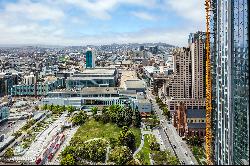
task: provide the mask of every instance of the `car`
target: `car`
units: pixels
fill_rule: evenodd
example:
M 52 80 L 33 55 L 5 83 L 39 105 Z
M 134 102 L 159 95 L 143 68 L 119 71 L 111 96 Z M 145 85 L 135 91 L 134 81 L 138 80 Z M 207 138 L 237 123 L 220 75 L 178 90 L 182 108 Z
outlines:
M 185 152 L 185 155 L 188 156 L 187 152 Z

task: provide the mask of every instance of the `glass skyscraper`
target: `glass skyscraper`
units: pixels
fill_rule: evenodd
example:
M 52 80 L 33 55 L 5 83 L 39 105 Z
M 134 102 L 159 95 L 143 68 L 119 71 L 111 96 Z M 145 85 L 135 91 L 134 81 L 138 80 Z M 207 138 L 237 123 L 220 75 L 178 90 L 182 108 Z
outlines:
M 86 51 L 86 68 L 94 68 L 95 66 L 95 55 L 93 51 L 94 50 L 90 50 L 90 49 Z
M 212 6 L 210 27 L 211 33 L 211 41 L 212 89 L 213 118 L 212 122 L 213 128 L 213 148 L 214 164 L 245 164 L 249 163 L 249 62 L 248 39 L 248 7 L 247 0 L 212 0 Z

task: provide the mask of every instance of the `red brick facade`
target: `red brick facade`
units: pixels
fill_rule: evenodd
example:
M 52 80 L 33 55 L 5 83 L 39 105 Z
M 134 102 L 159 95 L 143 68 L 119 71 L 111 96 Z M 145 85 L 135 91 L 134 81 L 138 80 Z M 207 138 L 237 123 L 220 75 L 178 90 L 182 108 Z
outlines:
M 174 114 L 174 126 L 177 130 L 177 131 L 181 137 L 185 136 L 186 137 L 194 136 L 196 135 L 200 138 L 204 138 L 205 134 L 205 128 L 188 128 L 187 118 L 187 114 L 186 109 L 184 103 L 180 103 L 178 107 L 178 108 Z

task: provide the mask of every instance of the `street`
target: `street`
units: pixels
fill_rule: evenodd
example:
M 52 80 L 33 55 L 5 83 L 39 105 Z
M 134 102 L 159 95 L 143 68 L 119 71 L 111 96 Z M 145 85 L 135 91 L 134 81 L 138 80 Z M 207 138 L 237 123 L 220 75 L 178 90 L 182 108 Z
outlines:
M 4 149 L 6 150 L 3 150 L 0 154 L 0 156 L 3 156 L 5 152 L 8 148 L 13 147 L 16 143 L 21 141 L 21 140 L 27 136 L 27 132 L 22 132 L 22 135 L 16 139 L 13 141 L 15 142 L 13 142 L 8 146 Z M 31 129 L 39 122 L 45 119 L 47 114 L 44 116 L 32 126 L 31 126 L 30 130 Z
M 169 120 L 168 122 L 165 117 L 162 113 L 162 109 L 161 111 L 155 100 L 155 96 L 153 96 L 147 89 L 146 93 L 147 92 L 149 99 L 151 99 L 153 107 L 153 109 L 157 115 L 161 123 L 162 130 L 161 128 L 160 132 L 161 136 L 162 136 L 163 140 L 170 140 L 168 141 L 164 141 L 164 143 L 166 142 L 167 149 L 171 148 L 175 153 L 172 154 L 176 154 L 180 161 L 184 161 L 185 164 L 192 165 L 198 165 L 198 164 L 193 155 L 189 149 L 186 144 L 181 138 L 176 131 L 176 130 L 172 124 L 169 124 Z

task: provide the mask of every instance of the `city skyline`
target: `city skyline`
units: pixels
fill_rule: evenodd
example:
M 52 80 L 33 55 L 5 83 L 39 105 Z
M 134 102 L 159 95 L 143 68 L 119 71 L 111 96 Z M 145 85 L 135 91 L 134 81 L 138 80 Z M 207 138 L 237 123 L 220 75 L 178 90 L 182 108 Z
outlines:
M 72 45 L 84 45 L 91 44 L 96 45 L 118 43 L 118 44 L 125 43 L 161 42 L 178 46 L 186 46 L 187 36 L 191 31 L 205 30 L 205 15 L 204 2 L 197 0 L 188 1 L 182 0 L 182 3 L 172 0 L 108 0 L 104 2 L 99 0 L 95 1 L 86 0 L 86 1 L 71 0 L 55 1 L 48 0 L 44 1 L 24 0 L 0 0 L 0 44 L 24 44 L 61 45 L 65 46 Z

